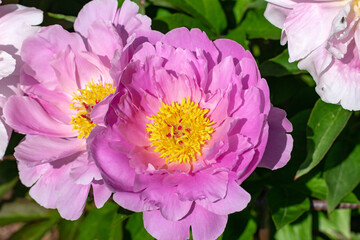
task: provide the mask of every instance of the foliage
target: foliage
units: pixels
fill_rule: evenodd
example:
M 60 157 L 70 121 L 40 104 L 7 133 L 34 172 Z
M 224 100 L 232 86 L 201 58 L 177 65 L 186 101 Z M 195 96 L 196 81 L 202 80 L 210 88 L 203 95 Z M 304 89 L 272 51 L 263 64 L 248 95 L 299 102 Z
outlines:
M 360 210 L 335 209 L 341 203 L 359 203 L 360 191 L 360 134 L 359 113 L 346 111 L 339 106 L 325 103 L 320 100 L 314 90 L 314 83 L 309 74 L 298 69 L 295 63 L 289 63 L 286 47 L 279 44 L 281 30 L 268 23 L 263 14 L 267 3 L 262 0 L 155 0 L 139 1 L 140 11 L 152 18 L 154 29 L 164 32 L 178 27 L 199 28 L 206 32 L 211 39 L 228 38 L 236 41 L 252 52 L 259 66 L 262 76 L 266 78 L 270 87 L 271 98 L 273 105 L 285 109 L 293 125 L 294 148 L 290 162 L 285 168 L 273 172 L 265 169 L 258 169 L 243 183 L 243 187 L 252 195 L 252 201 L 244 211 L 230 215 L 226 229 L 220 239 L 251 239 L 255 237 L 259 238 L 265 228 L 269 232 L 269 239 L 360 239 Z M 152 239 L 143 226 L 141 214 L 126 211 L 113 202 L 108 202 L 102 209 L 97 209 L 90 198 L 87 204 L 85 212 L 79 220 L 72 222 L 61 219 L 56 211 L 45 209 L 36 204 L 27 194 L 27 190 L 18 180 L 15 160 L 8 159 L 0 163 L 0 226 L 22 223 L 9 239 L 42 239 L 45 235 L 60 239 Z M 74 17 L 87 1 L 83 0 L 6 0 L 2 3 L 17 3 L 42 9 L 46 13 L 43 25 L 60 24 L 66 29 L 72 30 Z M 327 211 L 314 211 L 311 206 L 312 200 L 325 200 L 328 205 Z M 23 137 L 18 134 L 13 135 L 6 154 L 12 155 L 14 147 Z

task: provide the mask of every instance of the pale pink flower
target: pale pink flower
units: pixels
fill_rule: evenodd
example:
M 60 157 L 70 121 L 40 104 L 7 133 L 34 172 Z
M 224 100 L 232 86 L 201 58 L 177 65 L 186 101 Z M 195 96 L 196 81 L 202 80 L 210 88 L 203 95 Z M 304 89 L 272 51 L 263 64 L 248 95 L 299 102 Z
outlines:
M 34 26 L 39 24 L 42 22 L 43 16 L 42 11 L 34 8 L 30 8 L 19 5 L 11 4 L 0 6 L 0 117 L 0 159 L 4 158 L 3 157 L 9 141 L 12 129 L 2 120 L 2 109 L 5 103 L 10 96 L 16 94 L 21 94 L 21 91 L 17 87 L 19 80 L 19 70 L 22 64 L 19 54 L 21 49 L 22 43 L 27 37 L 31 36 L 37 32 L 39 28 Z
M 310 72 L 317 84 L 316 89 L 323 101 L 336 104 L 341 104 L 345 109 L 354 110 L 360 110 L 360 73 L 360 61 L 359 57 L 360 43 L 360 25 L 358 24 L 360 17 L 360 6 L 358 0 L 334 0 L 330 1 L 310 0 L 267 0 L 269 3 L 265 12 L 265 17 L 276 26 L 282 29 L 281 45 L 288 42 L 289 56 L 290 54 L 289 62 L 301 60 L 298 65 L 300 69 L 304 69 Z
M 74 24 L 75 33 L 68 32 L 58 25 L 51 26 L 42 28 L 35 36 L 29 38 L 24 42 L 21 54 L 24 65 L 22 69 L 20 86 L 26 96 L 14 96 L 9 99 L 4 109 L 4 113 L 7 123 L 17 131 L 26 135 L 25 140 L 16 147 L 15 156 L 18 161 L 21 182 L 30 188 L 30 194 L 39 204 L 47 208 L 57 208 L 63 218 L 74 220 L 78 218 L 83 211 L 91 186 L 93 189 L 94 199 L 96 207 L 101 207 L 112 194 L 104 184 L 101 176 L 94 162 L 88 155 L 86 148 L 86 139 L 95 124 L 93 120 L 101 121 L 102 113 L 97 117 L 91 116 L 91 111 L 94 106 L 113 92 L 116 84 L 110 75 L 111 60 L 116 52 L 125 64 L 131 54 L 131 44 L 145 36 L 138 33 L 149 31 L 151 22 L 149 18 L 138 14 L 138 6 L 134 3 L 126 0 L 119 11 L 116 0 L 94 0 L 83 7 Z
M 119 79 L 120 83 L 111 101 L 98 104 L 93 109 L 94 114 L 105 105 L 110 104 L 105 119 L 105 126 L 96 126 L 89 137 L 90 151 L 103 176 L 104 180 L 115 193 L 114 200 L 121 206 L 132 211 L 143 212 L 144 224 L 148 232 L 156 238 L 178 240 L 189 239 L 190 226 L 194 240 L 205 240 L 216 239 L 224 230 L 227 220 L 227 215 L 244 209 L 250 200 L 250 196 L 240 185 L 258 166 L 274 169 L 283 167 L 289 160 L 292 147 L 292 138 L 287 132 L 292 132 L 292 127 L 283 110 L 273 107 L 270 102 L 268 84 L 261 78 L 254 58 L 237 43 L 226 39 L 220 39 L 213 42 L 200 30 L 180 28 L 170 31 L 154 44 L 146 42 L 136 49 L 130 64 L 124 69 L 114 60 L 113 74 Z

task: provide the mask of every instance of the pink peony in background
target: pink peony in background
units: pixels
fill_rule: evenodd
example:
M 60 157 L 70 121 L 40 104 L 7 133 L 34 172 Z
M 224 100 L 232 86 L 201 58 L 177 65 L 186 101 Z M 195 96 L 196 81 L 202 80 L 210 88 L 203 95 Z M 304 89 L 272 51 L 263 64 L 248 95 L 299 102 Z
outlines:
M 16 94 L 21 95 L 21 91 L 17 87 L 19 80 L 19 70 L 22 64 L 19 54 L 21 49 L 22 43 L 26 38 L 35 34 L 40 28 L 35 26 L 41 23 L 43 18 L 42 11 L 36 9 L 14 4 L 0 5 L 0 117 L 0 159 L 2 159 L 5 153 L 11 134 L 12 129 L 6 124 L 2 118 L 2 108 L 9 97 Z
M 151 42 L 145 42 L 136 49 L 129 65 L 124 70 L 120 61 L 113 61 L 112 75 L 119 83 L 113 96 L 94 107 L 92 114 L 98 115 L 109 104 L 103 125 L 96 125 L 88 139 L 91 154 L 101 172 L 104 181 L 114 193 L 114 200 L 121 206 L 132 211 L 143 212 L 144 225 L 148 232 L 157 239 L 188 239 L 190 235 L 190 226 L 194 240 L 216 239 L 224 230 L 227 220 L 227 215 L 244 209 L 250 200 L 250 195 L 239 185 L 258 167 L 265 167 L 271 169 L 281 168 L 288 162 L 292 148 L 292 137 L 287 133 L 292 131 L 292 127 L 283 110 L 273 107 L 270 102 L 268 84 L 261 78 L 254 58 L 238 44 L 230 40 L 220 39 L 213 42 L 209 40 L 205 33 L 197 29 L 188 30 L 184 28 L 171 30 L 157 41 L 155 36 Z
M 341 104 L 343 108 L 351 110 L 360 110 L 360 84 L 359 80 L 360 75 L 359 64 L 360 60 L 359 55 L 360 44 L 359 40 L 360 32 L 358 23 L 360 16 L 360 7 L 357 0 L 345 1 L 320 1 L 314 0 L 306 1 L 302 0 L 298 1 L 286 0 L 266 0 L 269 2 L 264 16 L 274 25 L 282 29 L 281 45 L 288 42 L 290 62 L 300 60 L 298 65 L 300 69 L 305 69 L 311 74 L 317 84 L 316 89 L 323 101 L 336 104 Z
M 143 36 L 136 31 L 150 31 L 151 20 L 145 16 L 137 14 L 139 6 L 127 0 L 123 3 L 121 10 L 117 9 L 117 0 L 94 0 L 83 7 L 74 24 L 75 33 L 69 33 L 58 25 L 43 27 L 36 35 L 25 40 L 22 48 L 21 55 L 24 65 L 21 70 L 20 88 L 26 95 L 10 97 L 4 108 L 5 121 L 17 131 L 26 135 L 25 139 L 15 148 L 15 156 L 18 161 L 19 172 L 22 183 L 30 188 L 30 195 L 41 205 L 47 208 L 57 208 L 63 218 L 73 220 L 79 218 L 83 210 L 91 186 L 93 191 L 95 204 L 98 208 L 102 206 L 112 194 L 104 184 L 101 176 L 94 162 L 88 155 L 86 148 L 86 138 L 96 124 L 92 120 L 101 121 L 102 114 L 93 117 L 91 111 L 94 106 L 114 92 L 115 83 L 109 73 L 110 62 L 116 51 L 125 65 L 129 56 L 132 42 Z

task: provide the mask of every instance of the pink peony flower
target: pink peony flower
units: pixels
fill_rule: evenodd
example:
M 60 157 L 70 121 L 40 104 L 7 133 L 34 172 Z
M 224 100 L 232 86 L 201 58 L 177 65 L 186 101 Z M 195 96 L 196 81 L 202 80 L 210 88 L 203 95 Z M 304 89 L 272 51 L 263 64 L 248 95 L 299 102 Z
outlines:
M 5 103 L 10 96 L 16 94 L 21 94 L 21 91 L 17 87 L 19 76 L 19 70 L 22 63 L 19 54 L 22 43 L 27 37 L 31 36 L 37 32 L 39 28 L 32 25 L 39 25 L 42 21 L 42 11 L 35 9 L 13 4 L 9 4 L 0 6 L 0 116 L 2 116 L 2 109 Z M 12 129 L 0 117 L 0 159 L 2 159 L 5 153 L 11 134 Z
M 117 10 L 117 0 L 94 0 L 83 7 L 74 24 L 75 33 L 69 33 L 60 26 L 56 25 L 42 28 L 34 37 L 29 38 L 24 42 L 21 54 L 24 64 L 21 74 L 21 88 L 26 96 L 12 96 L 5 106 L 4 113 L 7 123 L 17 131 L 26 135 L 25 139 L 15 150 L 21 180 L 26 186 L 31 187 L 30 194 L 39 204 L 47 208 L 57 208 L 63 218 L 72 220 L 77 219 L 83 211 L 90 188 L 93 188 L 94 199 L 96 207 L 102 207 L 112 193 L 104 184 L 101 176 L 94 162 L 88 155 L 86 148 L 86 141 L 87 137 L 95 125 L 91 111 L 94 106 L 114 92 L 115 83 L 109 74 L 110 62 L 116 50 L 124 63 L 131 53 L 131 44 L 144 36 L 137 32 L 149 31 L 151 22 L 147 17 L 137 14 L 138 6 L 128 0 L 123 3 L 121 10 Z M 100 114 L 96 119 L 100 122 L 102 114 Z
M 290 55 L 289 62 L 301 60 L 298 65 L 300 69 L 305 69 L 311 74 L 317 84 L 316 89 L 323 101 L 336 104 L 341 104 L 343 108 L 351 110 L 360 110 L 360 86 L 358 82 L 360 75 L 359 64 L 360 60 L 359 55 L 359 40 L 360 32 L 358 22 L 360 18 L 360 6 L 357 0 L 347 1 L 323 1 L 313 0 L 307 1 L 303 0 L 299 1 L 285 0 L 267 0 L 269 3 L 265 12 L 265 17 L 273 24 L 282 29 L 281 45 L 288 42 L 289 54 Z
M 96 126 L 88 138 L 90 151 L 106 183 L 114 192 L 114 200 L 124 208 L 138 212 L 143 212 L 144 224 L 147 231 L 157 239 L 188 239 L 191 226 L 193 239 L 215 239 L 224 231 L 228 214 L 243 210 L 250 200 L 250 196 L 240 185 L 258 166 L 274 169 L 283 167 L 289 160 L 292 147 L 292 138 L 287 132 L 292 132 L 292 127 L 283 110 L 270 106 L 268 84 L 261 78 L 255 61 L 250 53 L 231 40 L 220 39 L 213 42 L 208 39 L 206 34 L 197 29 L 189 30 L 181 28 L 170 31 L 154 44 L 147 42 L 137 48 L 129 65 L 122 71 L 114 61 L 113 75 L 118 77 L 120 84 L 109 104 L 109 109 L 105 118 L 105 126 Z M 108 103 L 103 102 L 95 106 L 93 110 L 94 115 L 104 105 Z

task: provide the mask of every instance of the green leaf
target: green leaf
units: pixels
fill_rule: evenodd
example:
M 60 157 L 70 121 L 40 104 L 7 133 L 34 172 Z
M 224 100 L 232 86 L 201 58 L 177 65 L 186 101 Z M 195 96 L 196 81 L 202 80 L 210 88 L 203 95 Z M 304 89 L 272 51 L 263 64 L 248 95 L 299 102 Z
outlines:
M 302 215 L 302 214 L 310 209 L 310 200 L 301 193 L 289 185 L 288 187 L 282 186 L 278 186 L 274 187 L 268 192 L 267 199 L 272 215 L 275 225 L 279 229 L 286 225 L 294 221 Z
M 37 222 L 32 222 L 25 225 L 19 230 L 12 235 L 9 240 L 40 240 L 53 226 L 55 224 L 61 219 L 59 215 L 57 213 L 57 215 L 47 220 L 45 220 Z
M 5 203 L 2 207 L 0 211 L 0 226 L 5 225 L 12 223 L 19 222 L 27 222 L 37 220 L 43 220 L 49 218 L 54 212 L 54 210 L 49 210 L 44 208 L 40 206 L 36 203 L 32 201 L 25 199 L 19 199 L 9 203 Z
M 229 219 L 224 232 L 222 236 L 222 240 L 242 240 L 253 239 L 255 234 L 257 230 L 257 224 L 255 218 L 251 215 L 249 209 L 242 210 L 243 211 L 229 215 Z
M 225 38 L 233 40 L 237 42 L 244 47 L 244 48 L 249 50 L 248 42 L 246 38 L 246 33 L 242 28 L 238 27 L 238 28 L 233 29 L 229 31 L 229 32 L 225 37 Z
M 195 0 L 197 1 L 191 0 L 162 0 L 160 1 L 153 1 L 154 4 L 169 7 L 173 7 L 177 9 L 181 10 L 199 20 L 203 25 L 207 27 L 213 32 L 217 35 L 220 35 L 222 31 L 226 29 L 227 23 L 225 14 L 218 0 Z
M 351 192 L 345 196 L 341 201 L 343 203 L 360 203 L 360 202 L 356 195 L 352 192 Z
M 325 200 L 327 196 L 328 192 L 328 189 L 325 180 L 326 179 L 313 177 L 305 184 L 307 188 L 311 191 L 311 197 L 314 197 L 321 200 Z
M 251 0 L 237 0 L 235 5 L 233 9 L 233 12 L 235 17 L 236 23 L 239 23 L 243 17 L 244 15 L 244 14 L 248 8 L 250 3 L 253 1 Z
M 47 12 L 48 16 L 56 19 L 65 20 L 69 22 L 70 22 L 74 23 L 76 18 L 77 17 L 64 15 L 62 14 L 52 13 L 48 12 L 48 14 Z
M 328 205 L 328 211 L 331 212 L 339 204 L 341 200 L 353 190 L 360 182 L 360 145 L 356 145 L 356 146 L 349 156 L 343 161 L 342 154 L 343 144 L 339 143 L 334 145 L 333 149 L 331 150 L 326 158 L 325 167 L 325 177 L 326 181 L 329 191 L 327 199 Z
M 295 222 L 287 225 L 282 228 L 275 233 L 275 239 L 278 240 L 290 240 L 288 239 L 295 240 L 302 240 L 306 239 L 308 240 L 312 239 L 312 217 L 309 213 L 299 219 Z
M 270 76 L 279 77 L 289 75 L 299 74 L 305 71 L 298 70 L 297 63 L 294 62 L 290 64 L 288 60 L 289 58 L 288 50 L 287 49 L 282 52 L 282 53 L 275 57 L 266 61 L 259 66 L 260 71 L 262 76 L 265 77 Z
M 126 224 L 125 228 L 126 230 L 125 235 L 125 239 L 134 239 L 149 240 L 153 240 L 154 238 L 145 230 L 142 217 L 142 213 L 135 213 L 130 216 Z
M 107 202 L 103 207 L 99 209 L 95 208 L 91 209 L 88 214 L 81 223 L 79 228 L 77 240 L 97 239 L 100 240 L 115 240 L 122 239 L 122 222 L 129 216 L 116 212 L 120 208 L 116 203 L 112 202 Z
M 160 30 L 158 31 L 166 32 L 172 29 L 182 27 L 184 26 L 190 29 L 193 28 L 198 28 L 206 32 L 209 37 L 215 36 L 214 35 L 211 30 L 204 26 L 201 22 L 194 18 L 182 13 L 174 13 L 174 14 L 162 16 L 155 18 L 153 22 L 153 25 L 155 25 L 155 29 Z M 161 22 L 166 25 L 166 28 L 162 28 L 161 26 Z
M 351 235 L 351 225 L 350 227 L 351 219 L 351 209 L 338 209 L 334 211 L 328 216 L 326 216 L 323 212 L 319 212 L 319 231 L 323 232 L 325 234 L 331 239 L 350 239 Z
M 299 169 L 296 174 L 297 178 L 307 173 L 317 165 L 324 157 L 327 152 L 330 148 L 333 143 L 345 126 L 351 115 L 351 112 L 343 109 L 340 105 L 328 104 L 318 100 L 315 105 L 308 121 L 307 136 L 307 156 L 305 160 L 301 165 Z
M 281 29 L 277 28 L 270 23 L 265 19 L 264 14 L 264 10 L 266 9 L 254 9 L 248 11 L 244 19 L 240 24 L 239 28 L 243 31 L 245 31 L 249 39 L 261 38 L 266 39 L 279 40 L 281 35 Z
M 83 219 L 81 218 L 75 221 L 70 221 L 63 219 L 59 222 L 58 226 L 59 234 L 59 240 L 75 240 L 81 223 Z

